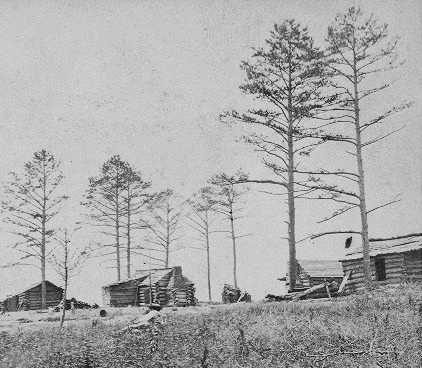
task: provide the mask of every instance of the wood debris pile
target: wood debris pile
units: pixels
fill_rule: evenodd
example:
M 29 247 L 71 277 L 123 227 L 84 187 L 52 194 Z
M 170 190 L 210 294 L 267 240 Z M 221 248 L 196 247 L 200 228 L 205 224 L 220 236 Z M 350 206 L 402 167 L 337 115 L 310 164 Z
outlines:
M 143 328 L 147 328 L 151 326 L 152 324 L 157 323 L 156 318 L 161 313 L 155 310 L 150 310 L 147 314 L 142 316 L 138 321 L 122 329 L 120 332 L 129 332 L 140 333 Z
M 265 298 L 265 301 L 273 302 L 278 301 L 283 301 L 288 300 L 295 301 L 305 299 L 313 299 L 326 298 L 331 299 L 332 297 L 336 297 L 340 295 L 342 290 L 342 286 L 339 287 L 338 283 L 332 279 L 319 284 L 301 291 L 289 292 L 288 294 L 284 295 L 277 296 L 272 294 L 268 294 Z
M 222 302 L 225 304 L 241 302 L 251 302 L 251 295 L 245 291 L 243 293 L 240 289 L 228 284 L 225 284 L 223 289 L 222 296 Z
M 308 289 L 302 291 L 289 293 L 285 296 L 285 300 L 292 300 L 294 301 L 304 299 L 315 299 L 328 297 L 330 299 L 338 295 L 339 286 L 336 281 L 326 281 L 326 282 L 316 285 Z

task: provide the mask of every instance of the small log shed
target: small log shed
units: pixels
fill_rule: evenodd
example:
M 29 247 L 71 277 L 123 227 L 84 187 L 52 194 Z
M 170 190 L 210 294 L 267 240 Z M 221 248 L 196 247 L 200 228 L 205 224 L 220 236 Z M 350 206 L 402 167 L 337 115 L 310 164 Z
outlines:
M 196 304 L 194 283 L 182 274 L 182 269 L 179 265 L 173 268 L 169 268 L 146 270 L 139 270 L 132 278 L 109 284 L 102 287 L 103 304 L 106 306 L 117 307 L 138 306 L 156 304 L 162 307 L 167 306 L 183 306 L 194 305 Z
M 298 292 L 306 290 L 318 285 L 328 282 L 340 285 L 343 279 L 343 270 L 341 264 L 337 261 L 315 260 L 297 260 L 297 276 L 295 288 L 288 291 L 293 292 Z M 311 293 L 306 298 L 322 298 L 329 297 L 326 289 L 324 288 Z M 286 277 L 279 278 L 280 281 L 285 281 L 287 289 L 289 286 L 289 278 L 287 273 Z M 331 290 L 334 292 L 337 290 Z
M 422 234 L 412 234 L 408 235 L 383 239 L 370 239 L 370 263 L 372 274 L 372 280 L 375 285 L 381 285 L 397 283 L 405 281 L 422 281 Z M 356 247 L 356 249 L 351 249 L 341 261 L 345 276 L 344 287 L 344 292 L 362 291 L 364 285 L 363 276 L 362 253 L 362 247 Z
M 27 287 L 25 289 L 6 297 L 3 301 L 0 301 L 3 305 L 4 310 L 8 311 L 29 310 L 40 310 L 42 305 L 41 286 L 41 282 L 40 282 Z M 61 302 L 63 293 L 63 289 L 57 286 L 51 282 L 46 280 L 46 301 L 47 307 L 52 307 L 56 306 Z

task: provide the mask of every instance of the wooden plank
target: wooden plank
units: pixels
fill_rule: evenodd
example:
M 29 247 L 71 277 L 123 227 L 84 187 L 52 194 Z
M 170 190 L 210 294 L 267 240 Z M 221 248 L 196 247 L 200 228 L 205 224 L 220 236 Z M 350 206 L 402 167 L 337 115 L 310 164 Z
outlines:
M 348 280 L 352 273 L 352 271 L 350 270 L 345 273 L 347 274 L 345 274 L 341 284 L 339 288 L 338 293 L 342 293 L 343 290 Z

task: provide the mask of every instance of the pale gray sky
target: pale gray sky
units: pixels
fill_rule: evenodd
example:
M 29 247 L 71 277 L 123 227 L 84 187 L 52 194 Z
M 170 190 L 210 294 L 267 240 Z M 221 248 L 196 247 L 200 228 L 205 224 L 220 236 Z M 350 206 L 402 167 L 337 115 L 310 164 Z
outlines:
M 331 0 L 217 1 L 199 0 L 157 1 L 90 0 L 80 1 L 38 1 L 3 0 L 0 5 L 0 155 L 0 180 L 4 181 L 11 170 L 20 170 L 35 150 L 46 148 L 62 161 L 67 178 L 67 189 L 73 200 L 66 211 L 69 219 L 75 218 L 80 210 L 77 205 L 81 199 L 89 176 L 95 175 L 101 164 L 112 154 L 119 154 L 143 171 L 158 188 L 169 186 L 187 196 L 202 185 L 210 174 L 224 170 L 233 170 L 240 166 L 252 173 L 262 173 L 260 163 L 243 145 L 235 143 L 236 132 L 218 123 L 218 114 L 228 109 L 245 107 L 245 102 L 238 89 L 244 76 L 239 67 L 240 61 L 251 56 L 251 47 L 262 45 L 274 23 L 291 17 L 308 26 L 318 44 L 322 45 L 327 25 L 337 12 L 345 11 L 350 5 L 362 3 L 364 12 L 374 12 L 379 19 L 388 23 L 392 34 L 401 34 L 401 56 L 408 61 L 393 77 L 397 79 L 392 88 L 365 107 L 368 115 L 403 100 L 415 100 L 414 107 L 399 116 L 398 123 L 406 124 L 406 128 L 391 138 L 370 149 L 366 155 L 368 196 L 371 208 L 400 193 L 403 201 L 370 217 L 371 237 L 382 237 L 422 231 L 421 138 L 421 5 L 419 0 L 395 1 L 337 1 Z M 286 271 L 287 242 L 281 239 L 286 234 L 286 208 L 281 199 L 254 192 L 248 196 L 246 210 L 249 217 L 243 220 L 240 230 L 254 235 L 239 241 L 239 286 L 251 292 L 254 298 L 262 298 L 266 293 L 281 291 L 281 285 L 275 280 Z M 116 273 L 92 262 L 70 288 L 78 298 L 94 300 L 100 298 L 100 286 L 114 279 Z M 310 232 L 350 226 L 358 221 L 352 216 L 322 227 L 314 224 L 327 213 L 328 207 L 308 202 L 298 205 L 298 238 L 306 237 Z M 218 299 L 224 282 L 232 282 L 230 241 L 216 235 L 212 257 L 214 297 Z M 206 297 L 205 257 L 196 250 L 184 250 L 175 255 L 173 264 L 181 263 L 188 277 L 197 283 L 198 297 Z M 343 254 L 343 236 L 299 244 L 297 257 L 336 259 Z M 0 269 L 0 294 L 7 293 L 15 279 L 21 286 L 39 279 L 37 269 Z M 6 261 L 13 257 L 6 247 L 11 244 L 3 224 L 0 254 Z M 318 155 L 322 167 L 337 152 L 329 149 Z M 195 243 L 186 235 L 184 245 Z M 47 276 L 55 282 L 53 272 Z

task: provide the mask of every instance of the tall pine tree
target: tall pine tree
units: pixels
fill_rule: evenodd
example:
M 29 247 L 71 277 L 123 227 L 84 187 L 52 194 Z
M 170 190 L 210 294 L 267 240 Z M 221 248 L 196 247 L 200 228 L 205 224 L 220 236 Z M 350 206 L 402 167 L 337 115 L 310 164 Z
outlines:
M 47 308 L 46 279 L 46 263 L 50 252 L 48 247 L 55 230 L 52 221 L 59 212 L 62 204 L 68 197 L 61 191 L 64 178 L 60 162 L 56 160 L 52 154 L 43 149 L 34 153 L 32 160 L 26 163 L 21 174 L 14 172 L 10 173 L 11 179 L 5 186 L 5 199 L 1 204 L 6 213 L 5 222 L 11 226 L 11 232 L 22 239 L 13 246 L 23 255 L 15 265 L 34 265 L 31 260 L 37 260 L 39 265 L 35 264 L 41 271 L 42 309 Z

